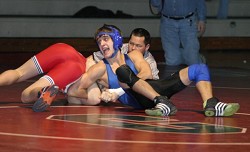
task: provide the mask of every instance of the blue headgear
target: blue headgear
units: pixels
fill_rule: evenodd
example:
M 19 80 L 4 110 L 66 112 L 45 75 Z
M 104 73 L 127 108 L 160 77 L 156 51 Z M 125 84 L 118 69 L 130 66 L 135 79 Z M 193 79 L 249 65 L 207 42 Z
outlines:
M 104 35 L 109 35 L 112 39 L 114 44 L 113 45 L 115 51 L 112 55 L 111 58 L 112 58 L 117 54 L 118 50 L 122 47 L 123 43 L 123 38 L 120 34 L 120 33 L 117 29 L 110 26 L 106 26 L 112 30 L 112 32 L 102 32 L 98 33 L 96 37 L 98 37 Z

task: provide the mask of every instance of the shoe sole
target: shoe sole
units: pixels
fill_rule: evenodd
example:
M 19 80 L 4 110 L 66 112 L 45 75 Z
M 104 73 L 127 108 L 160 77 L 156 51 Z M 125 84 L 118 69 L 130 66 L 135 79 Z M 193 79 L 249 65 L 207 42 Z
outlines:
M 223 116 L 231 116 L 233 115 L 239 110 L 240 106 L 238 103 L 229 103 L 227 107 L 226 107 L 224 111 Z M 205 110 L 205 116 L 209 117 L 213 117 L 217 114 L 216 113 L 214 108 L 209 108 Z
M 41 98 L 39 98 L 34 104 L 32 108 L 33 111 L 36 112 L 42 112 L 49 108 L 50 105 Z
M 159 109 L 146 109 L 145 112 L 147 115 L 152 116 L 166 116 L 164 115 L 163 115 L 162 111 Z M 177 111 L 177 109 L 176 109 L 172 111 L 171 111 L 169 115 L 170 116 L 171 115 L 175 115 Z
M 43 97 L 41 98 L 39 98 L 34 104 L 32 108 L 33 111 L 36 112 L 42 112 L 48 109 L 49 108 L 51 103 L 47 103 L 46 100 L 45 102 Z M 49 92 L 50 94 L 49 96 L 53 98 L 56 98 L 52 96 L 57 96 L 55 95 L 59 92 L 59 88 L 55 87 L 53 87 L 49 88 L 46 92 Z

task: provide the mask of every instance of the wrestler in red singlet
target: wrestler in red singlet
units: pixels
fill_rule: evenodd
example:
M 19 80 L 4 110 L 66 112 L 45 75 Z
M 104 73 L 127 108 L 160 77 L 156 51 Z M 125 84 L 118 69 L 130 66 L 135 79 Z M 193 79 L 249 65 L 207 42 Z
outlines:
M 62 43 L 58 43 L 53 45 L 42 51 L 33 57 L 32 58 L 32 59 L 36 66 L 38 73 L 41 74 L 46 73 L 44 74 L 47 74 L 42 77 L 43 78 L 47 79 L 50 83 L 52 85 L 54 84 L 58 86 L 60 90 L 65 90 L 66 87 L 74 82 L 81 77 L 81 75 L 85 72 L 86 68 L 86 58 L 71 46 L 67 44 Z

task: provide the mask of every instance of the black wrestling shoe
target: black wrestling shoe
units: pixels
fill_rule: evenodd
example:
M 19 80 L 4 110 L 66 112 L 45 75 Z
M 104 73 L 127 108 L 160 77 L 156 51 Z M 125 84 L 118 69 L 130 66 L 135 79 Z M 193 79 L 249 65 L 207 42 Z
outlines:
M 221 102 L 216 98 L 215 97 L 208 99 L 208 100 L 204 109 L 204 112 L 205 116 L 211 117 L 226 116 L 231 116 L 235 114 L 239 109 L 240 107 L 239 103 L 225 103 Z
M 156 104 L 155 108 L 150 109 L 146 109 L 145 112 L 147 115 L 154 116 L 166 116 L 175 115 L 176 111 L 177 113 L 177 108 L 175 106 L 167 97 L 163 96 L 158 96 L 153 100 Z

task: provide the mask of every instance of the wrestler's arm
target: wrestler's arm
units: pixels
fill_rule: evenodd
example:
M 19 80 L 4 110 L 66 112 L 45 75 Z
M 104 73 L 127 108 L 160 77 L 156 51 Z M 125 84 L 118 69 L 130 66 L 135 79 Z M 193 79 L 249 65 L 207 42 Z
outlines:
M 79 80 L 71 86 L 68 92 L 68 96 L 71 97 L 73 97 L 86 101 L 86 99 L 90 100 L 91 103 L 91 100 L 95 100 L 96 102 L 97 98 L 99 101 L 99 96 L 101 93 L 96 83 L 96 81 L 99 77 L 97 76 L 101 75 L 101 72 L 105 73 L 105 68 L 101 70 L 98 70 L 102 67 L 101 65 L 103 64 L 98 64 L 98 63 L 93 65 L 87 70 L 89 71 L 85 72 Z
M 141 52 L 137 51 L 133 51 L 128 54 L 131 59 L 135 65 L 135 66 L 138 71 L 139 72 L 137 76 L 142 79 L 144 80 L 147 79 L 153 79 L 152 70 L 149 64 L 151 62 L 155 62 L 155 64 L 153 67 L 154 70 L 158 70 L 157 67 L 156 63 L 153 57 L 149 58 L 149 61 L 147 61 L 144 57 Z M 109 89 L 103 92 L 102 91 L 101 98 L 104 99 L 111 99 L 109 100 L 115 102 L 119 97 L 125 93 L 123 89 L 121 88 L 118 88 L 114 89 Z M 125 84 L 121 84 L 124 88 L 128 88 L 129 87 Z M 157 76 L 158 76 L 158 71 L 156 75 Z M 159 77 L 156 77 L 156 79 L 159 78 Z
M 144 80 L 147 79 L 151 79 L 153 78 L 151 69 L 148 63 L 144 58 L 141 52 L 137 51 L 133 51 L 129 53 L 128 52 L 129 57 L 130 57 L 139 73 L 138 74 L 137 76 L 142 79 Z M 119 97 L 125 93 L 123 89 L 122 88 L 119 88 L 115 89 L 109 89 L 101 93 L 101 99 L 108 102 L 109 101 L 115 102 Z M 124 83 L 120 83 L 120 85 L 124 88 L 130 88 Z
M 152 72 L 150 67 L 148 63 L 144 58 L 141 52 L 137 51 L 133 51 L 128 54 L 131 59 L 133 62 L 135 66 L 139 73 L 136 75 L 140 78 L 144 80 L 149 79 L 153 79 Z
M 90 67 L 96 64 L 97 63 L 94 59 L 94 56 L 93 55 L 89 55 L 91 56 L 87 57 L 86 64 L 86 71 L 88 71 Z M 99 61 L 98 60 L 98 62 L 99 62 Z
M 78 88 L 79 91 L 84 90 L 85 90 L 95 83 L 96 83 L 96 81 L 102 77 L 105 73 L 106 69 L 105 64 L 104 66 L 103 61 L 101 61 L 96 64 L 90 67 L 87 72 L 84 73 L 81 78 L 80 81 Z
M 81 98 L 80 101 L 81 99 L 81 104 L 88 105 L 96 105 L 100 103 L 100 101 L 99 97 L 101 93 L 101 91 L 99 87 L 98 86 L 97 82 L 94 82 L 93 84 L 88 87 L 86 91 L 87 95 L 87 99 Z M 86 67 L 86 71 L 88 71 L 90 67 L 96 64 L 96 61 L 94 60 L 92 55 L 91 55 L 87 58 Z
M 89 101 L 86 99 L 81 99 L 81 102 L 84 102 L 85 105 L 89 105 L 93 103 L 93 101 L 97 101 L 101 99 L 102 100 L 107 102 L 111 101 L 115 102 L 119 97 L 120 96 L 125 93 L 123 89 L 121 88 L 113 89 L 109 89 L 105 87 L 97 82 L 96 82 L 89 87 L 87 91 L 88 95 L 88 97 Z M 87 59 L 88 63 L 93 65 L 94 64 L 98 62 L 102 59 L 103 59 L 103 56 L 100 51 L 93 53 L 93 57 L 92 55 L 89 57 Z M 125 51 L 122 53 L 126 53 L 127 51 L 127 49 L 122 50 Z M 122 47 L 125 48 L 123 47 L 127 48 L 128 46 L 126 45 Z M 90 100 L 92 102 L 89 102 Z
M 148 53 L 146 58 L 144 55 L 144 59 L 149 63 L 152 73 L 153 79 L 155 80 L 159 79 L 159 71 L 157 67 L 157 64 L 153 56 L 150 52 L 146 52 Z

